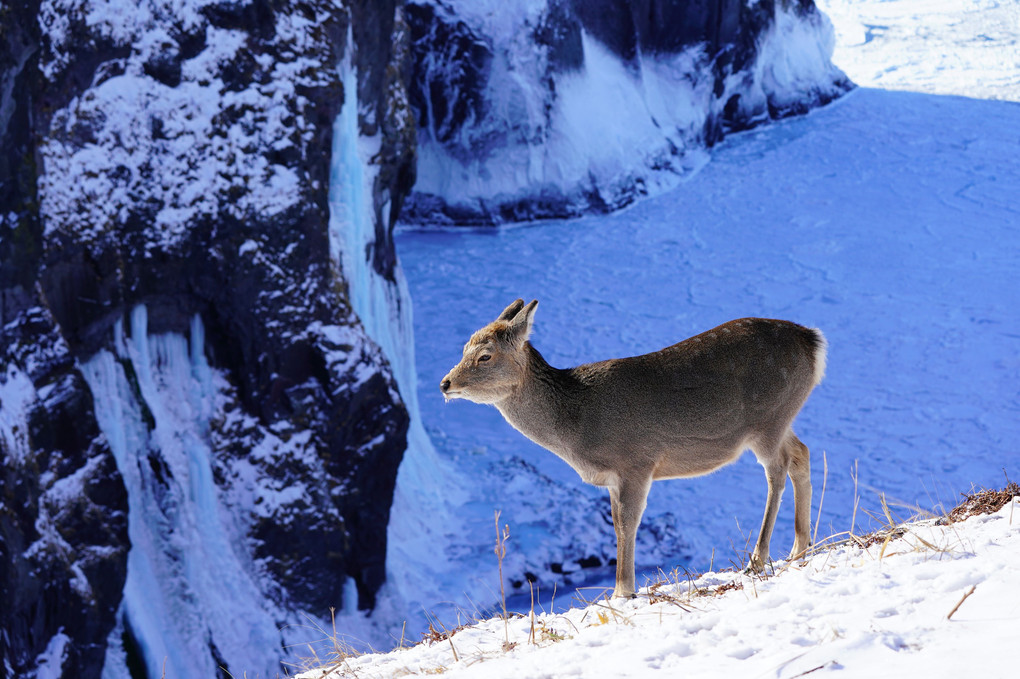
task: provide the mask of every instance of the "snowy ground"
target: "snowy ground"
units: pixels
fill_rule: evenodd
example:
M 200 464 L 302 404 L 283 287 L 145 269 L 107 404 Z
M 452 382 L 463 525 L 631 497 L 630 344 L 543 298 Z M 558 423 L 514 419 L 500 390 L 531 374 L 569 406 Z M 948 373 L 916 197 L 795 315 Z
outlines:
M 901 516 L 955 505 L 960 493 L 1020 477 L 1020 395 L 1020 120 L 1016 3 L 828 0 L 822 4 L 838 28 L 837 62 L 862 88 L 812 114 L 729 138 L 712 152 L 711 162 L 681 186 L 616 214 L 490 230 L 402 231 L 397 242 L 414 304 L 419 400 L 426 430 L 465 501 L 454 511 L 460 526 L 416 556 L 414 568 L 428 574 L 435 591 L 421 596 L 445 624 L 457 624 L 457 611 L 489 610 L 498 597 L 492 512 L 500 510 L 512 533 L 505 568 L 510 578 L 532 569 L 547 578 L 550 563 L 612 554 L 614 542 L 604 491 L 584 485 L 570 468 L 511 429 L 493 408 L 462 402 L 444 405 L 437 386 L 469 335 L 516 297 L 540 299 L 533 341 L 554 366 L 655 350 L 737 316 L 777 316 L 822 328 L 830 342 L 828 373 L 796 422 L 798 434 L 813 449 L 814 516 L 820 516 L 820 535 L 875 528 L 882 493 Z M 942 556 L 896 557 L 907 567 L 889 582 L 887 565 L 824 574 L 818 565 L 769 584 L 769 602 L 794 601 L 788 614 L 809 616 L 811 606 L 862 627 L 797 628 L 805 659 L 798 672 L 879 648 L 910 649 L 934 639 L 957 644 L 961 626 L 936 627 L 967 583 L 964 575 L 938 575 Z M 740 560 L 761 516 L 765 493 L 764 474 L 748 455 L 711 477 L 654 484 L 639 537 L 637 561 L 645 576 L 679 567 L 699 572 Z M 774 670 L 793 657 L 753 646 L 739 618 L 765 620 L 763 602 L 745 592 L 726 595 L 742 606 L 679 623 L 684 634 L 644 630 L 658 641 L 646 654 L 665 665 L 705 653 L 744 675 Z M 593 654 L 593 668 L 614 662 L 610 653 L 591 650 L 630 628 L 614 624 L 584 633 L 568 646 Z M 773 541 L 773 556 L 783 556 L 792 542 L 792 509 L 783 505 Z M 972 572 L 993 573 L 1001 560 L 984 565 L 985 551 L 965 546 L 951 549 Z M 824 606 L 795 594 L 803 580 L 827 581 Z M 502 671 L 525 677 L 541 669 L 545 652 L 516 651 L 507 658 L 538 658 L 535 665 Z M 826 633 L 846 652 L 813 661 L 813 649 Z M 605 584 L 610 567 L 575 573 L 571 584 Z M 1016 600 L 1001 616 L 1011 635 L 1019 632 Z M 530 607 L 526 582 L 512 601 L 518 611 Z M 914 615 L 929 615 L 930 625 L 906 635 Z M 922 599 L 933 592 L 930 580 L 946 577 L 929 609 Z M 407 631 L 413 639 L 423 616 L 411 610 Z M 357 621 L 343 620 L 339 631 L 358 639 Z M 887 653 L 892 669 L 918 656 Z M 846 551 L 836 559 L 853 566 L 863 558 Z M 748 670 L 735 659 L 744 653 L 756 666 Z M 872 599 L 913 603 L 871 606 Z M 548 660 L 549 674 L 567 668 Z M 557 608 L 567 599 L 562 578 Z M 882 618 L 886 606 L 902 615 Z
M 690 677 L 773 677 L 780 679 L 837 672 L 839 677 L 965 677 L 1002 676 L 1015 665 L 1015 647 L 1020 621 L 1020 497 L 996 513 L 974 516 L 963 522 L 939 527 L 933 521 L 907 526 L 903 537 L 865 547 L 846 544 L 819 553 L 805 563 L 781 566 L 778 575 L 763 578 L 730 572 L 706 574 L 696 580 L 676 579 L 631 601 L 604 600 L 560 614 L 525 615 L 509 620 L 491 619 L 456 632 L 452 637 L 385 654 L 346 658 L 330 672 L 308 672 L 306 679 L 347 676 L 364 679 L 428 674 L 491 679 L 529 677 L 641 677 L 661 674 Z
M 1013 0 L 818 0 L 817 5 L 832 19 L 837 35 L 837 48 L 834 61 L 854 82 L 862 86 L 946 95 L 952 94 L 984 99 L 1020 101 L 1020 4 Z

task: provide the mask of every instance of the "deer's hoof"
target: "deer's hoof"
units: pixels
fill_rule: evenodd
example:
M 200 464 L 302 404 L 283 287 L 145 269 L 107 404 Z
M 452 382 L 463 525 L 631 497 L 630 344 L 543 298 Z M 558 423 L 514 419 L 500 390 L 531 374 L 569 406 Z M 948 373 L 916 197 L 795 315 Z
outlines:
M 759 574 L 765 572 L 765 563 L 759 554 L 753 554 L 749 560 L 749 562 L 744 572 L 750 574 Z
M 798 550 L 796 547 L 792 550 L 788 558 L 790 562 L 797 561 L 806 560 L 810 549 L 810 544 L 808 547 Z

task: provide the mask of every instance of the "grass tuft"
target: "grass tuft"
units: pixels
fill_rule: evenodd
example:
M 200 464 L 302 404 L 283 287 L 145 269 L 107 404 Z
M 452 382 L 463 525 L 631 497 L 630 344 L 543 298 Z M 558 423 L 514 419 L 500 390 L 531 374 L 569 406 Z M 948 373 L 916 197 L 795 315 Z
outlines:
M 1000 490 L 991 490 L 985 489 L 969 494 L 963 494 L 964 500 L 947 514 L 947 523 L 953 523 L 965 520 L 971 516 L 994 513 L 1006 506 L 1015 497 L 1020 496 L 1020 486 L 1015 482 L 1008 481 L 1004 489 Z

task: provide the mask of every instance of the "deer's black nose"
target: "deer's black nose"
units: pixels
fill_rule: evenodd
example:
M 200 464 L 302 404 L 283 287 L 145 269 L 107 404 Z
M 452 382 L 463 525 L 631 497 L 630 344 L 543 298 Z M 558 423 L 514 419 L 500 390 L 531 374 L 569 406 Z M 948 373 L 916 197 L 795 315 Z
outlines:
M 448 379 L 446 379 L 441 382 L 441 391 L 445 393 L 447 391 L 448 391 L 451 385 L 451 381 Z

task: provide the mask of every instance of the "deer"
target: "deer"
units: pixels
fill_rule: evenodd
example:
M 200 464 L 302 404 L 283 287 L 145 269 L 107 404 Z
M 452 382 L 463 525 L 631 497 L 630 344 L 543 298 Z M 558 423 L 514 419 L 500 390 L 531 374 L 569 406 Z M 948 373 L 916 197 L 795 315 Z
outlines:
M 795 511 L 795 538 L 789 560 L 804 558 L 810 546 L 811 480 L 809 450 L 790 427 L 814 387 L 820 383 L 825 373 L 827 342 L 821 331 L 784 320 L 745 318 L 734 320 L 655 352 L 627 358 L 616 358 L 559 370 L 548 364 L 530 341 L 538 301 L 516 300 L 490 323 L 474 333 L 463 348 L 461 361 L 441 380 L 440 389 L 446 400 L 459 399 L 495 406 L 512 427 L 569 464 L 585 482 L 608 489 L 617 548 L 614 597 L 632 598 L 636 595 L 634 558 L 637 532 L 652 481 L 703 476 L 733 462 L 749 448 L 764 469 L 768 488 L 763 520 L 747 570 L 761 573 L 770 561 L 770 542 L 787 476 L 792 480 Z

